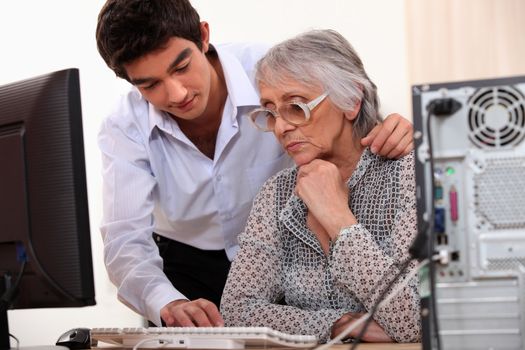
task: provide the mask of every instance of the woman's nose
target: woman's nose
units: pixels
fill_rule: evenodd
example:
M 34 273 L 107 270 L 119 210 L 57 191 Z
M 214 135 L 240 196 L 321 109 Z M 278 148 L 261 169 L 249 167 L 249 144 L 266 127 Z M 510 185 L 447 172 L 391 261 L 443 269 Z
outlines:
M 277 135 L 282 134 L 287 131 L 295 129 L 297 127 L 292 124 L 288 122 L 283 118 L 280 116 L 276 116 L 274 122 L 274 133 Z

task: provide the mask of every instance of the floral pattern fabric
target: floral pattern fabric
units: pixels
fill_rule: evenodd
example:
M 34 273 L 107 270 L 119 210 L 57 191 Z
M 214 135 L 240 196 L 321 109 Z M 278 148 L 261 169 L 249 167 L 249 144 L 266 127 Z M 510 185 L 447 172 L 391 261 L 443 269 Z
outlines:
M 397 160 L 390 160 L 374 155 L 367 148 L 363 153 L 356 169 L 348 181 L 350 207 L 359 224 L 342 229 L 337 239 L 330 244 L 329 254 L 325 254 L 315 235 L 306 225 L 307 207 L 294 193 L 297 172 L 296 168 L 285 169 L 267 181 L 255 199 L 245 230 L 239 237 L 240 250 L 232 265 L 222 298 L 221 311 L 227 326 L 264 326 L 292 334 L 314 334 L 321 342 L 329 340 L 332 325 L 346 312 L 365 312 L 371 309 L 389 280 L 398 273 L 400 265 L 408 258 L 408 249 L 417 232 L 414 168 L 414 153 Z M 421 334 L 418 286 L 417 278 L 413 278 L 388 304 L 377 310 L 374 318 L 396 342 L 418 342 Z M 407 274 L 406 272 L 393 288 L 403 281 Z M 415 268 L 413 261 L 408 269 Z M 375 284 L 384 282 L 378 289 Z

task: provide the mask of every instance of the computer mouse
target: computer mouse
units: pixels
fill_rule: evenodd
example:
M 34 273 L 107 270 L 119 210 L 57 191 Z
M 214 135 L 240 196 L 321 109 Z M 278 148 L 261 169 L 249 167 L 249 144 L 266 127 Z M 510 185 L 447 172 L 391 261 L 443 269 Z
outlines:
M 91 346 L 90 341 L 90 328 L 75 328 L 67 331 L 60 336 L 56 343 L 56 345 L 60 346 L 64 346 L 70 349 L 90 349 Z

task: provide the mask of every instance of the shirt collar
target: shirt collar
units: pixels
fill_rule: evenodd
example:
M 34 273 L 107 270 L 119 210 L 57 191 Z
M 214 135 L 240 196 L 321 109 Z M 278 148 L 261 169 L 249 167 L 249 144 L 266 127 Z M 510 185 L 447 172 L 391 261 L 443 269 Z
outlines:
M 244 69 L 243 65 L 236 56 L 235 56 L 224 47 L 219 46 L 216 48 L 223 70 L 227 88 L 231 102 L 235 107 L 246 106 L 257 106 L 260 104 L 259 95 L 255 87 L 255 72 L 254 70 L 255 62 L 250 62 L 251 65 L 248 71 Z
M 254 70 L 255 62 L 251 62 L 251 66 L 247 72 L 237 57 L 226 48 L 219 46 L 211 46 L 211 49 L 217 51 L 223 71 L 228 92 L 228 97 L 231 104 L 237 108 L 243 106 L 259 106 L 259 96 L 255 86 Z M 148 103 L 149 115 L 149 133 L 156 127 L 167 132 L 173 133 L 176 123 L 164 112 L 159 110 L 152 105 Z

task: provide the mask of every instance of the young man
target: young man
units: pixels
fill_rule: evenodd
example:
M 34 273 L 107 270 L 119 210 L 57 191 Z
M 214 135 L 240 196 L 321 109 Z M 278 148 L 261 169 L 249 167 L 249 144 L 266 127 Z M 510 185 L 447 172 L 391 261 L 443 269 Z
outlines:
M 209 42 L 209 25 L 200 21 L 199 15 L 187 0 L 109 0 L 99 14 L 97 29 L 98 50 L 109 67 L 120 77 L 130 82 L 134 86 L 103 123 L 99 136 L 99 146 L 103 155 L 104 210 L 101 228 L 105 249 L 105 262 L 110 279 L 118 288 L 119 300 L 157 325 L 180 326 L 216 326 L 224 324 L 218 308 L 230 263 L 237 251 L 237 235 L 243 230 L 254 197 L 265 180 L 278 171 L 293 164 L 272 135 L 260 132 L 250 124 L 247 114 L 260 104 L 253 77 L 254 65 L 267 49 L 261 46 L 241 44 L 212 47 Z M 411 124 L 398 115 L 391 115 L 361 142 L 380 154 L 393 158 L 407 153 L 413 148 Z

